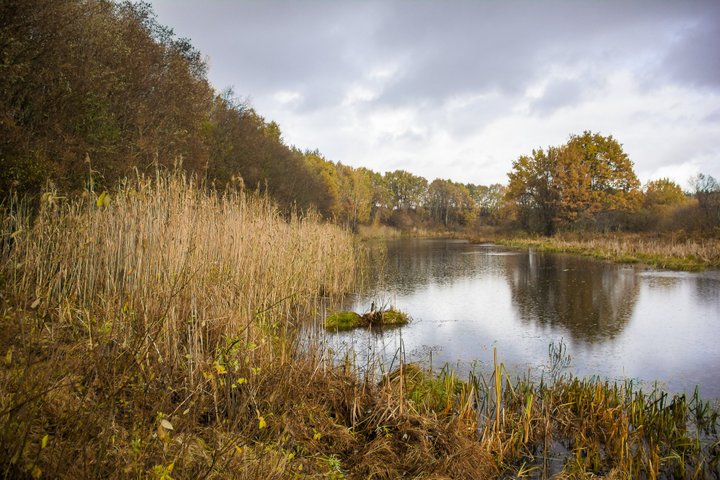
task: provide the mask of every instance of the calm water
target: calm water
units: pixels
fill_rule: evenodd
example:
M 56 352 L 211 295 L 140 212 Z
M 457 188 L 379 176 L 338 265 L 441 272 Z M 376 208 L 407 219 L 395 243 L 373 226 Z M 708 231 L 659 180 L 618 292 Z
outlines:
M 396 355 L 402 339 L 407 360 L 440 366 L 448 362 L 462 374 L 471 369 L 488 372 L 492 363 L 493 347 L 497 347 L 499 359 L 516 375 L 528 373 L 537 377 L 548 363 L 548 345 L 563 340 L 571 357 L 570 371 L 581 376 L 596 375 L 614 380 L 630 378 L 645 383 L 655 383 L 672 392 L 691 391 L 698 384 L 704 397 L 720 398 L 720 272 L 692 273 L 657 271 L 635 266 L 619 265 L 575 256 L 515 250 L 489 245 L 473 245 L 463 241 L 410 239 L 386 241 L 385 284 L 351 300 L 350 308 L 361 313 L 370 309 L 371 303 L 393 305 L 411 315 L 413 322 L 405 327 L 378 333 L 362 329 L 330 336 L 329 340 L 335 349 L 355 349 L 360 363 L 369 356 L 389 361 Z

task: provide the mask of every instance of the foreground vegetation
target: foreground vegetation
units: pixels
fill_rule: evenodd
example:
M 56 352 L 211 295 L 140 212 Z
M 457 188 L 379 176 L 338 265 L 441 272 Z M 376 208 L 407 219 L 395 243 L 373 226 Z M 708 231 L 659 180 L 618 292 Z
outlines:
M 214 193 L 179 175 L 163 175 L 126 183 L 116 191 L 70 201 L 48 191 L 34 215 L 15 202 L 2 227 L 2 313 L 0 333 L 0 469 L 4 477 L 19 478 L 378 478 L 486 478 L 517 475 L 576 477 L 606 475 L 613 478 L 704 477 L 718 474 L 717 412 L 700 398 L 640 392 L 631 386 L 559 377 L 552 383 L 510 380 L 498 361 L 488 379 L 474 375 L 462 382 L 447 369 L 436 375 L 406 363 L 387 375 L 374 369 L 359 369 L 348 359 L 335 359 L 296 327 L 310 320 L 324 297 L 351 291 L 357 268 L 349 233 L 309 217 L 281 216 L 270 201 L 238 192 Z
M 624 263 L 642 263 L 657 268 L 692 271 L 703 270 L 707 268 L 720 268 L 720 240 L 712 238 L 697 238 L 681 234 L 615 234 L 611 236 L 566 234 L 553 237 L 498 237 L 492 241 L 514 247 L 532 247 L 543 251 L 572 253 Z

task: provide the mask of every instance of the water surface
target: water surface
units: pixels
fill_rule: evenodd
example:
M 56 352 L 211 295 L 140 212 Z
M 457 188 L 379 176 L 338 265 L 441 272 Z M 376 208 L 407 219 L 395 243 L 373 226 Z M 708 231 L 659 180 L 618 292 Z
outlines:
M 450 364 L 462 374 L 472 369 L 488 372 L 492 363 L 493 347 L 497 348 L 500 360 L 516 375 L 528 373 L 537 378 L 548 363 L 548 347 L 552 343 L 564 342 L 571 357 L 570 371 L 580 376 L 598 376 L 612 380 L 634 379 L 645 384 L 657 382 L 659 386 L 672 392 L 691 392 L 698 384 L 704 397 L 720 398 L 720 350 L 717 345 L 720 334 L 720 272 L 693 273 L 657 271 L 637 266 L 622 265 L 571 255 L 542 253 L 531 250 L 515 250 L 492 245 L 475 245 L 455 240 L 402 239 L 386 241 L 384 285 L 376 285 L 366 294 L 353 297 L 350 308 L 361 313 L 370 309 L 371 303 L 392 305 L 408 313 L 414 319 L 409 326 L 380 333 L 361 330 L 330 335 L 329 340 L 336 349 L 355 349 L 359 363 L 368 357 L 381 358 L 388 364 L 396 356 L 402 341 L 407 360 L 440 366 Z

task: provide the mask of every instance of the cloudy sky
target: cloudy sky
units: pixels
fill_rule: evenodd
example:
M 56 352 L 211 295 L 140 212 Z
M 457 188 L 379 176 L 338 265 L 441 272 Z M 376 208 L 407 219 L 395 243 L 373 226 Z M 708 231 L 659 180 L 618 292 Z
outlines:
M 320 1 L 152 0 L 159 21 L 187 38 L 208 57 L 210 80 L 219 91 L 229 86 L 267 119 L 279 122 L 286 144 L 319 150 L 329 159 L 382 172 L 401 168 L 433 180 L 437 177 L 478 184 L 505 183 L 513 160 L 537 147 L 563 144 L 571 134 L 589 130 L 618 138 L 633 161 L 640 181 L 667 176 L 686 186 L 688 177 L 701 171 L 720 179 L 720 0 L 585 1 L 477 0 Z

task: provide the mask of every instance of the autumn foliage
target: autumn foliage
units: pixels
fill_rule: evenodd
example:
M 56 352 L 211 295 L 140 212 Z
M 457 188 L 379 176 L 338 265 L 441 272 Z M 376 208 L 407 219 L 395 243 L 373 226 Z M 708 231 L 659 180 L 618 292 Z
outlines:
M 531 156 L 522 156 L 513 163 L 513 169 L 509 174 L 508 199 L 515 203 L 518 217 L 523 227 L 539 230 L 546 234 L 553 234 L 559 228 L 571 228 L 579 224 L 598 222 L 602 216 L 615 212 L 632 212 L 638 210 L 642 202 L 642 195 L 639 188 L 640 184 L 634 172 L 632 163 L 618 142 L 611 136 L 605 137 L 599 134 L 586 131 L 581 135 L 573 135 L 564 146 L 534 150 Z

